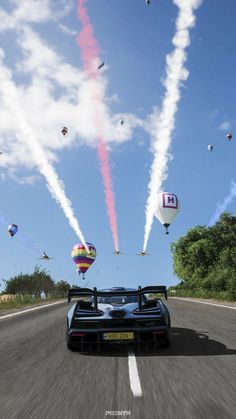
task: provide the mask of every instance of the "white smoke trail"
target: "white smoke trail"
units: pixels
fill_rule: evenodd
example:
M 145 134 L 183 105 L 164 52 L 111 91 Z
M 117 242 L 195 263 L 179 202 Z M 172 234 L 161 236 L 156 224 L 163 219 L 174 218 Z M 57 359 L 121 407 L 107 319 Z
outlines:
M 173 132 L 175 125 L 175 115 L 178 109 L 177 105 L 181 97 L 181 83 L 187 79 L 189 74 L 184 64 L 187 59 L 186 49 L 190 44 L 189 30 L 194 26 L 196 18 L 193 11 L 200 6 L 202 0 L 173 0 L 174 4 L 179 7 L 179 11 L 176 22 L 176 32 L 172 41 L 175 48 L 171 54 L 166 56 L 166 77 L 163 83 L 166 89 L 161 108 L 157 123 L 156 133 L 153 139 L 153 151 L 154 157 L 150 172 L 150 180 L 148 186 L 149 194 L 146 205 L 146 223 L 145 228 L 143 249 L 145 252 L 147 245 L 153 221 L 154 214 L 156 206 L 156 199 L 157 193 L 161 191 L 162 183 L 167 177 L 168 161 L 170 157 L 169 150 Z
M 53 167 L 50 163 L 41 145 L 37 141 L 34 134 L 31 129 L 26 116 L 23 112 L 18 99 L 18 93 L 14 83 L 11 77 L 11 72 L 7 67 L 3 65 L 4 54 L 3 50 L 0 50 L 0 88 L 2 99 L 11 111 L 13 114 L 17 123 L 17 129 L 16 134 L 19 143 L 26 145 L 29 153 L 31 153 L 32 161 L 37 166 L 40 173 L 45 177 L 49 191 L 51 195 L 61 207 L 68 220 L 70 225 L 78 237 L 85 246 L 87 251 L 89 251 L 77 220 L 74 214 L 71 202 L 66 196 L 63 183 L 59 178 Z
M 236 183 L 233 179 L 231 182 L 230 189 L 230 191 L 229 195 L 226 196 L 222 204 L 218 203 L 214 214 L 211 218 L 208 224 L 208 227 L 210 227 L 214 225 L 217 222 L 221 215 L 233 201 L 236 196 Z

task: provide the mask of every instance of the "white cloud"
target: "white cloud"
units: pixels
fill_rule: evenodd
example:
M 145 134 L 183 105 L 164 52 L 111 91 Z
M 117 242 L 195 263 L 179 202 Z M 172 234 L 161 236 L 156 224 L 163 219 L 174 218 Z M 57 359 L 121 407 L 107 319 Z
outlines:
M 2 102 L 5 106 L 14 116 L 16 123 L 16 131 L 14 135 L 16 145 L 18 144 L 20 153 L 24 149 L 25 154 L 30 160 L 33 165 L 45 179 L 47 187 L 52 197 L 59 205 L 63 211 L 70 225 L 78 237 L 88 250 L 84 237 L 74 213 L 71 201 L 69 199 L 66 195 L 63 182 L 60 180 L 55 170 L 50 161 L 50 157 L 46 155 L 45 148 L 38 140 L 38 136 L 32 129 L 30 121 L 30 112 L 28 115 L 21 103 L 19 92 L 12 78 L 11 72 L 8 69 L 4 64 L 4 54 L 0 49 L 0 56 L 1 60 L 0 65 L 1 88 Z M 10 166 L 10 173 L 14 173 L 14 172 Z
M 11 3 L 17 7 L 14 10 L 13 17 L 17 23 L 19 22 L 23 23 L 24 22 L 43 22 L 50 19 L 51 15 L 51 0 L 21 0 L 20 2 L 17 0 L 11 0 Z
M 50 20 L 56 20 L 69 14 L 73 7 L 73 0 L 57 0 L 56 2 L 53 0 L 9 0 L 8 4 L 12 7 L 11 13 L 7 13 L 3 8 L 0 8 L 0 32 L 17 28 L 26 23 L 39 23 L 46 22 Z
M 101 120 L 103 139 L 106 143 L 121 143 L 132 138 L 133 129 L 144 126 L 144 121 L 132 114 L 118 113 L 112 113 L 109 107 L 109 100 L 107 96 L 107 80 L 105 76 L 108 66 L 105 71 L 99 71 L 97 77 L 92 80 L 78 66 L 74 66 L 68 63 L 66 58 L 58 51 L 59 45 L 53 47 L 37 33 L 36 28 L 49 22 L 58 26 L 61 17 L 70 11 L 73 2 L 62 0 L 20 0 L 11 0 L 7 2 L 13 7 L 9 14 L 0 7 L 0 15 L 3 19 L 0 23 L 0 32 L 13 30 L 17 49 L 17 60 L 12 68 L 7 67 L 5 54 L 10 54 L 9 50 L 0 49 L 0 82 L 1 86 L 0 107 L 0 120 L 4 119 L 4 123 L 0 127 L 0 148 L 4 153 L 4 159 L 0 159 L 0 165 L 12 180 L 18 177 L 22 183 L 32 182 L 35 171 L 39 172 L 45 178 L 47 186 L 51 195 L 61 207 L 71 226 L 81 241 L 85 244 L 85 240 L 73 210 L 72 204 L 66 195 L 64 185 L 52 165 L 58 158 L 56 153 L 64 148 L 74 147 L 80 144 L 91 146 L 97 145 L 98 126 Z M 70 130 L 65 138 L 61 133 L 61 129 L 64 125 Z M 30 171 L 29 175 L 20 176 L 25 168 Z M 122 118 L 126 123 L 121 127 L 118 121 Z
M 223 131 L 229 130 L 231 127 L 231 123 L 228 121 L 224 121 L 224 122 L 220 124 L 219 129 Z
M 78 36 L 78 32 L 75 30 L 71 29 L 65 25 L 64 24 L 60 24 L 58 25 L 62 32 L 66 34 L 67 35 L 75 37 L 77 34 Z
M 106 98 L 108 104 L 117 103 L 121 103 L 121 102 L 119 98 L 118 94 L 113 94 L 112 96 L 108 97 L 107 96 L 107 100 Z
M 10 169 L 8 173 L 8 176 L 6 177 L 5 173 L 1 173 L 1 175 L 0 176 L 2 181 L 4 181 L 10 178 L 12 180 L 16 183 L 22 185 L 33 185 L 37 179 L 38 181 L 40 177 L 41 176 L 36 175 L 32 175 L 26 176 L 21 175 L 20 177 L 16 170 L 12 169 Z
M 16 41 L 22 53 L 15 66 L 17 70 L 8 69 L 14 81 L 15 76 L 26 76 L 27 82 L 16 84 L 17 93 L 24 113 L 29 116 L 30 126 L 39 143 L 43 146 L 45 154 L 51 163 L 57 160 L 56 151 L 82 144 L 86 144 L 90 146 L 95 146 L 97 139 L 96 125 L 94 122 L 98 109 L 104 123 L 104 138 L 107 143 L 117 142 L 121 143 L 132 138 L 132 132 L 138 126 L 144 126 L 144 122 L 132 114 L 112 114 L 109 108 L 109 97 L 106 97 L 107 83 L 105 77 L 101 76 L 95 80 L 89 80 L 83 71 L 66 62 L 65 58 L 61 55 L 44 40 L 28 24 L 16 29 Z M 0 161 L 0 165 L 8 170 L 22 166 L 31 170 L 34 166 L 30 157 L 20 139 L 18 133 L 17 121 L 2 101 L 0 96 L 0 117 L 3 122 L 0 127 L 0 148 L 4 151 L 6 158 Z M 65 125 L 70 130 L 66 137 L 62 136 L 61 129 Z M 120 118 L 125 119 L 125 124 L 121 127 L 119 123 Z M 43 16 L 47 16 L 47 5 L 51 2 L 45 2 L 45 12 Z M 22 6 L 21 16 L 24 15 L 25 10 Z M 99 101 L 94 97 L 100 97 L 105 99 Z M 116 100 L 117 96 L 115 93 L 112 99 Z M 2 49 L 3 59 L 5 54 Z

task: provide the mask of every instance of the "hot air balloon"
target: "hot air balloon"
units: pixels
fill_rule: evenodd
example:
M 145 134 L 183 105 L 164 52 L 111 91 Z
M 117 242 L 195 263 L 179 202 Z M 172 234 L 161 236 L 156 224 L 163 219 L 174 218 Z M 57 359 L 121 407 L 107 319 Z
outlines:
M 18 230 L 18 226 L 15 224 L 10 224 L 8 227 L 8 231 L 12 238 L 15 234 L 16 234 Z
M 229 132 L 226 136 L 227 140 L 229 140 L 229 142 L 232 138 L 232 134 L 230 133 Z
M 68 128 L 67 127 L 63 127 L 61 131 L 64 136 L 68 133 Z
M 176 195 L 172 193 L 168 192 L 162 192 L 157 194 L 157 205 L 155 213 L 155 215 L 160 222 L 166 229 L 166 234 L 169 234 L 168 228 L 175 217 L 179 211 L 180 208 L 179 201 Z
M 124 124 L 124 120 L 120 119 L 122 120 L 119 121 L 121 126 Z
M 85 273 L 92 264 L 96 258 L 96 249 L 94 245 L 86 242 L 89 252 L 86 250 L 85 246 L 81 243 L 75 245 L 72 250 L 71 255 L 73 259 L 73 260 L 77 267 L 77 271 L 79 274 L 83 273 L 83 279 L 85 279 L 84 275 Z
M 214 146 L 212 145 L 208 145 L 208 150 L 211 152 L 213 150 Z

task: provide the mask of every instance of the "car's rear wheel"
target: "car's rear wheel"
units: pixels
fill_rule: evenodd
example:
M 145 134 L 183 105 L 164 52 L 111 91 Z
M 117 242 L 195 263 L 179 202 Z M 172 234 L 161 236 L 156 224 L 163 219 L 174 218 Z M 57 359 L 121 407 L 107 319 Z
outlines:
M 75 351 L 76 349 L 74 346 L 68 343 L 67 342 L 67 346 L 68 350 Z
M 76 349 L 74 345 L 72 345 L 69 335 L 68 331 L 66 331 L 66 342 L 68 350 L 75 351 Z

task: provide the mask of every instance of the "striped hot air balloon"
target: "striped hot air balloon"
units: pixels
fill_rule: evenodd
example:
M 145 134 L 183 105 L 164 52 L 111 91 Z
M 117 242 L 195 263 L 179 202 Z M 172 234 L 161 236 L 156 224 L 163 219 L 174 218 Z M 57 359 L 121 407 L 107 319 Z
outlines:
M 94 245 L 86 242 L 89 252 L 86 250 L 85 246 L 81 243 L 75 245 L 72 250 L 71 255 L 73 260 L 77 267 L 77 270 L 79 274 L 83 273 L 83 279 L 85 279 L 84 276 L 85 273 L 95 260 L 96 258 L 96 249 Z

